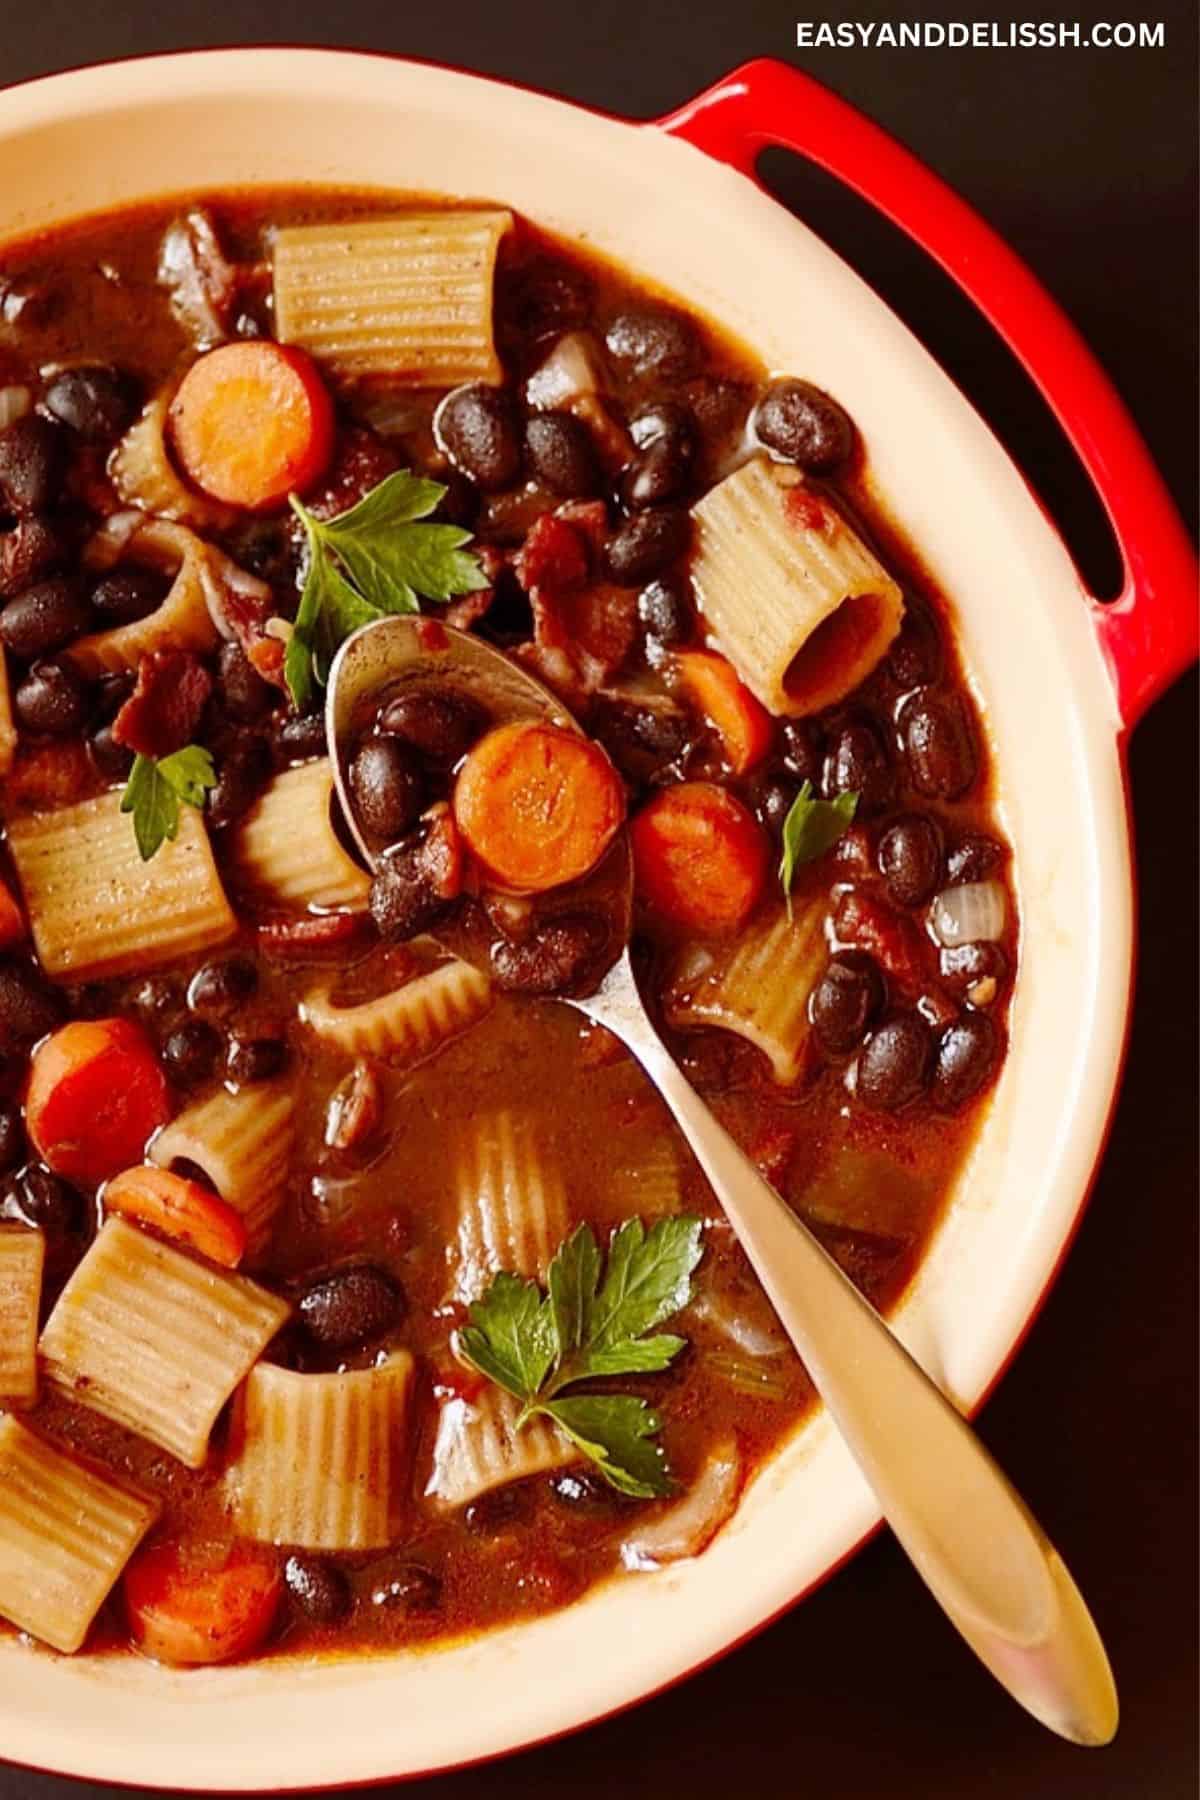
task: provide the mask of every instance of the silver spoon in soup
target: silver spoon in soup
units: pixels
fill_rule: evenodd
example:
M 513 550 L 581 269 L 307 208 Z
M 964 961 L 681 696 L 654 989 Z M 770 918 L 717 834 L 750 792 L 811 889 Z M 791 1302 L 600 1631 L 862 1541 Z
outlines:
M 620 811 L 608 816 L 601 783 L 588 839 L 606 847 L 563 885 L 539 892 L 535 852 L 559 825 L 543 788 L 512 778 L 513 757 L 538 759 L 540 731 L 569 756 L 603 758 L 558 698 L 494 646 L 425 618 L 391 617 L 367 625 L 343 644 L 329 674 L 326 721 L 337 788 L 350 829 L 377 882 L 378 907 L 402 936 L 427 928 L 443 944 L 520 991 L 555 997 L 617 1035 L 655 1084 L 709 1181 L 795 1348 L 868 1481 L 891 1528 L 947 1615 L 992 1673 L 1033 1716 L 1063 1737 L 1084 1745 L 1103 1745 L 1115 1734 L 1118 1712 L 1114 1679 L 1095 1625 L 1061 1558 L 972 1430 L 703 1102 L 665 1048 L 641 999 L 628 949 L 633 913 L 633 866 Z M 482 731 L 489 741 L 476 791 L 455 793 L 455 809 L 474 805 L 491 828 L 490 907 L 445 905 L 448 848 L 435 815 L 398 856 L 386 854 L 405 809 L 404 794 L 364 785 L 357 757 L 372 719 L 393 708 L 453 762 Z M 513 937 L 494 928 L 504 908 L 536 908 L 537 930 Z M 504 808 L 532 792 L 538 818 L 505 821 Z M 553 862 L 561 874 L 563 846 L 555 843 Z

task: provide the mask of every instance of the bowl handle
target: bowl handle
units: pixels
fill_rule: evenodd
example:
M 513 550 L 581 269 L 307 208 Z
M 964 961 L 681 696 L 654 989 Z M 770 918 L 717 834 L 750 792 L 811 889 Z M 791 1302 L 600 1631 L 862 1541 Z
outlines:
M 769 145 L 787 148 L 824 168 L 884 214 L 933 258 L 968 296 L 1019 359 L 1067 435 L 1101 497 L 1121 552 L 1125 577 L 1120 597 L 1104 604 L 1088 596 L 1093 624 L 1111 677 L 1123 727 L 1128 729 L 1198 654 L 1197 562 L 1185 529 L 1129 412 L 1074 326 L 1020 258 L 952 189 L 888 134 L 812 78 L 780 62 L 761 58 L 745 65 L 655 125 L 753 178 L 758 151 Z

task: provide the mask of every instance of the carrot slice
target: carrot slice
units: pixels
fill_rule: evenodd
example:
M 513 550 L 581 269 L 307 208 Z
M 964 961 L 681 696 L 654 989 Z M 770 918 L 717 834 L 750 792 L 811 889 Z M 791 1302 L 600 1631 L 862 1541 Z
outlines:
M 27 1132 L 41 1159 L 58 1174 L 88 1182 L 101 1182 L 141 1158 L 148 1140 L 170 1115 L 167 1083 L 150 1040 L 140 1026 L 119 1017 L 92 1021 L 73 1021 L 59 1028 L 38 1047 L 32 1059 L 26 1103 Z
M 453 800 L 454 817 L 465 843 L 487 874 L 507 887 L 524 892 L 542 891 L 579 879 L 593 867 L 610 844 L 624 817 L 624 789 L 604 750 L 584 737 L 552 725 L 526 721 L 500 726 L 481 739 L 467 756 L 457 779 Z
M 660 918 L 705 936 L 734 932 L 745 922 L 762 893 L 768 872 L 769 846 L 765 832 L 741 802 L 717 784 L 688 781 L 659 791 L 633 820 L 630 833 L 637 893 Z
M 682 691 L 703 714 L 720 739 L 726 758 L 734 775 L 744 775 L 764 759 L 770 750 L 775 728 L 770 714 L 742 682 L 727 659 L 713 651 L 685 651 L 676 654 L 675 665 Z
M 17 901 L 4 883 L 0 880 L 0 948 L 6 948 L 21 941 L 25 935 L 25 926 L 24 919 Z
M 124 1575 L 124 1598 L 132 1637 L 138 1648 L 154 1660 L 178 1666 L 222 1663 L 249 1655 L 262 1644 L 272 1627 L 282 1591 L 278 1558 L 268 1550 L 242 1542 L 181 1543 L 166 1540 L 143 1549 L 130 1563 Z
M 223 345 L 198 358 L 184 378 L 169 409 L 172 443 L 184 472 L 196 486 L 216 499 L 254 512 L 281 505 L 291 491 L 304 492 L 323 475 L 331 459 L 334 441 L 333 404 L 313 361 L 302 351 L 263 339 Z
M 125 1170 L 110 1179 L 103 1190 L 104 1210 L 148 1226 L 224 1267 L 236 1268 L 245 1252 L 247 1236 L 244 1220 L 227 1202 L 195 1181 L 148 1163 Z

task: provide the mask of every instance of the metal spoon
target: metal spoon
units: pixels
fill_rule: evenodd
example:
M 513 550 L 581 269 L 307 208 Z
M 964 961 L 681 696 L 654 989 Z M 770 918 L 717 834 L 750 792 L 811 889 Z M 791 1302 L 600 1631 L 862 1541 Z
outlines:
M 624 834 L 603 865 L 602 880 L 620 905 L 621 951 L 594 992 L 565 1001 L 620 1038 L 655 1084 L 693 1151 L 822 1398 L 871 1486 L 888 1523 L 944 1611 L 989 1670 L 1032 1715 L 1061 1736 L 1081 1745 L 1102 1746 L 1116 1734 L 1119 1707 L 1112 1673 L 1097 1630 L 1066 1567 L 1016 1492 L 963 1419 L 699 1098 L 661 1042 L 640 999 L 628 953 L 633 873 Z M 327 729 L 339 797 L 369 867 L 378 856 L 358 830 L 346 777 L 353 736 L 368 696 L 412 682 L 487 697 L 505 715 L 536 715 L 579 729 L 559 700 L 497 650 L 476 638 L 409 618 L 390 618 L 369 624 L 345 642 L 332 665 L 327 698 Z

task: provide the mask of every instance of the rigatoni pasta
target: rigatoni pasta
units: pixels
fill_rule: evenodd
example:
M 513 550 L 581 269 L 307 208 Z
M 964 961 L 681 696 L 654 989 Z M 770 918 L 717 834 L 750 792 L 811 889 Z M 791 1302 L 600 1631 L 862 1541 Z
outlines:
M 331 811 L 334 787 L 332 769 L 326 757 L 288 769 L 275 778 L 239 826 L 233 850 L 239 883 L 286 909 L 325 908 L 364 909 L 370 885 L 368 876 L 343 847 L 334 828 Z
M 166 1169 L 179 1159 L 195 1165 L 205 1174 L 220 1196 L 242 1216 L 246 1224 L 248 1256 L 254 1257 L 266 1244 L 286 1189 L 295 1139 L 295 1104 L 291 1089 L 286 1083 L 258 1083 L 232 1093 L 223 1087 L 180 1112 L 156 1137 L 151 1148 L 151 1160 Z
M 124 559 L 147 566 L 173 578 L 171 586 L 158 607 L 143 618 L 82 637 L 69 647 L 69 657 L 86 677 L 93 679 L 107 673 L 136 672 L 141 655 L 156 649 L 173 648 L 207 652 L 216 646 L 219 634 L 212 612 L 222 590 L 221 571 L 232 564 L 182 524 L 129 511 L 111 518 L 87 547 L 88 566 L 101 574 Z
M 240 1393 L 232 1433 L 228 1488 L 238 1529 L 258 1541 L 334 1552 L 381 1548 L 391 1540 L 403 1461 L 407 1405 L 414 1373 L 411 1354 L 397 1350 L 370 1368 L 323 1373 L 301 1373 L 264 1363 L 252 1370 Z
M 830 501 L 811 496 L 794 473 L 756 457 L 719 483 L 693 509 L 695 540 L 692 577 L 699 607 L 716 643 L 754 694 L 773 712 L 785 715 L 811 714 L 836 702 L 858 685 L 881 659 L 899 628 L 903 611 L 902 591 Z
M 45 1380 L 77 1401 L 159 1444 L 191 1468 L 204 1465 L 210 1432 L 219 1411 L 290 1313 L 289 1303 L 248 1279 L 207 1266 L 115 1217 L 107 1221 L 63 1291 L 42 1334 L 40 1349 Z
M 498 1486 L 568 1465 L 578 1459 L 578 1452 L 556 1425 L 544 1417 L 533 1418 L 516 1430 L 520 1404 L 500 1388 L 486 1388 L 470 1400 L 458 1396 L 445 1401 L 440 1409 L 432 1459 L 432 1468 L 423 1492 L 444 1510 L 456 1509 Z
M 223 944 L 236 932 L 237 924 L 222 887 L 203 820 L 196 808 L 182 806 L 176 839 L 164 843 L 150 865 L 141 861 L 130 819 L 120 811 L 120 795 L 114 791 L 55 811 L 12 821 L 7 837 L 27 906 L 33 938 L 41 962 L 49 973 L 78 980 L 149 968 Z
M 474 1121 L 460 1148 L 455 1177 L 458 1198 L 457 1221 L 453 1245 L 455 1298 L 467 1302 L 478 1297 L 494 1273 L 508 1271 L 543 1281 L 555 1251 L 567 1232 L 568 1212 L 564 1179 L 543 1127 L 529 1114 L 505 1110 L 485 1114 Z
M 0 1225 L 0 1405 L 34 1400 L 37 1389 L 36 1351 L 45 1243 L 42 1232 L 15 1225 Z
M 498 382 L 502 375 L 493 340 L 492 308 L 495 261 L 500 241 L 513 223 L 509 211 L 447 211 L 282 229 L 276 233 L 274 248 L 275 314 L 280 340 L 306 349 L 341 379 L 378 378 L 413 387 L 450 387 L 468 381 Z
M 17 745 L 18 737 L 12 709 L 10 683 L 5 658 L 0 655 L 0 777 L 6 775 L 12 767 Z
M 342 1007 L 332 999 L 329 986 L 312 991 L 302 1002 L 299 1016 L 318 1039 L 353 1056 L 374 1056 L 411 1066 L 429 1056 L 445 1042 L 470 1027 L 487 1012 L 492 1000 L 491 984 L 486 974 L 460 959 L 450 959 L 418 975 L 403 986 L 370 1001 Z
M 778 1082 L 789 1085 L 798 1079 L 809 1029 L 809 996 L 827 960 L 822 908 L 797 910 L 793 919 L 782 906 L 768 912 L 730 944 L 695 946 L 681 957 L 664 1001 L 668 1022 L 677 1027 L 716 1026 L 738 1034 L 765 1052 Z
M 98 1610 L 132 1554 L 160 1512 L 158 1500 L 130 1490 L 54 1446 L 12 1416 L 0 1415 L 0 1616 L 64 1653 L 78 1651 Z

